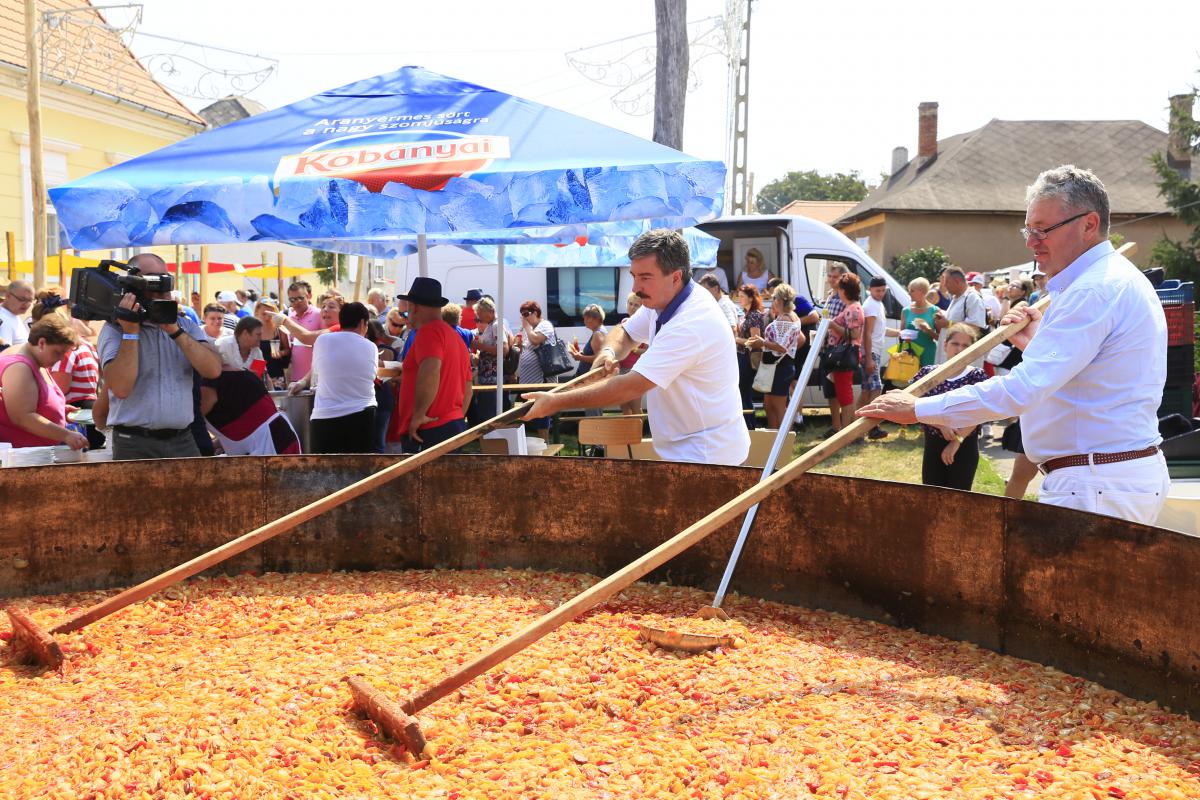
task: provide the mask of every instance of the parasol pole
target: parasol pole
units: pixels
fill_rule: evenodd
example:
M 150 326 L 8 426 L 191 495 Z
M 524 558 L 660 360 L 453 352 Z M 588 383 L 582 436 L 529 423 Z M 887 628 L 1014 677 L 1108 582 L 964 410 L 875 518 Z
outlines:
M 175 282 L 177 287 L 181 292 L 181 301 L 186 307 L 191 299 L 184 296 L 182 285 L 182 278 L 183 272 L 181 256 L 181 246 L 177 245 L 174 247 L 175 261 Z
M 9 284 L 17 278 L 16 268 L 15 251 L 14 235 L 12 231 L 7 231 L 5 235 L 6 241 L 8 265 L 8 278 Z
M 363 279 L 364 272 L 367 268 L 365 263 L 366 258 L 361 255 L 357 257 L 357 267 L 354 285 L 353 298 L 353 302 L 361 302 Z
M 209 254 L 207 245 L 202 245 L 200 249 L 200 282 L 201 310 L 209 303 L 214 301 L 210 298 L 208 290 L 209 288 L 208 280 L 209 272 Z
M 496 398 L 496 410 L 494 416 L 503 412 L 504 408 L 503 395 L 504 373 L 504 364 L 503 347 L 505 340 L 505 324 L 503 311 L 504 291 L 504 273 L 505 251 L 504 245 L 500 243 L 497 247 L 497 310 L 498 332 L 496 345 L 497 371 Z
M 40 288 L 46 284 L 47 221 L 45 210 L 46 198 L 40 101 L 40 46 L 36 0 L 24 0 L 27 70 L 26 100 L 29 129 L 29 140 L 32 212 L 33 218 L 33 286 Z
M 428 258 L 426 234 L 420 233 L 417 238 L 419 276 L 424 277 L 428 277 Z
M 267 277 L 267 271 L 269 263 L 266 251 L 260 251 L 260 257 L 259 268 L 262 284 L 262 293 L 264 297 L 270 296 L 267 287 L 270 281 Z M 280 309 L 282 313 L 286 314 L 288 310 L 284 298 L 280 296 L 279 301 Z
M 338 274 L 340 267 L 340 255 L 337 251 L 333 253 L 332 280 L 332 288 L 336 291 L 340 291 L 339 286 L 339 278 Z
M 278 266 L 277 271 L 277 289 L 281 304 L 285 295 L 284 278 L 284 257 L 282 251 L 277 251 L 277 262 Z

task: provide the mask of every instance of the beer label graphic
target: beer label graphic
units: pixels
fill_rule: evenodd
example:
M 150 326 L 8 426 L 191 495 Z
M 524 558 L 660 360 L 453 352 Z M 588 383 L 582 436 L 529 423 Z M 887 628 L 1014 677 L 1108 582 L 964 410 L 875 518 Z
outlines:
M 281 158 L 274 175 L 274 185 L 277 196 L 281 185 L 292 180 L 318 178 L 339 178 L 357 182 L 373 193 L 380 193 L 388 182 L 402 183 L 419 190 L 436 191 L 443 189 L 449 180 L 482 170 L 495 160 L 510 158 L 509 138 L 505 136 L 463 135 L 379 142 L 360 137 L 353 141 L 340 140 L 319 145 L 330 149 L 313 149 Z

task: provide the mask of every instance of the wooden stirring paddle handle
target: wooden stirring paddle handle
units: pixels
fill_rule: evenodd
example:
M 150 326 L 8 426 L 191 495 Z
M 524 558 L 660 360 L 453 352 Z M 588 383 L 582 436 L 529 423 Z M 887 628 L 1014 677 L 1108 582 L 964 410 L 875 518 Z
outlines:
M 51 630 L 51 634 L 64 633 L 74 631 L 182 581 L 272 538 L 289 531 L 301 524 L 410 472 L 500 427 L 520 419 L 533 404 L 526 401 L 491 419 L 465 431 L 437 445 L 409 457 L 186 562 L 86 609 L 62 622 Z M 555 393 L 576 387 L 602 376 L 602 371 L 597 370 L 583 374 L 551 390 Z
M 864 435 L 878 421 L 867 418 L 860 418 L 770 476 L 638 559 L 497 644 L 455 672 L 417 694 L 402 706 L 404 713 L 414 714 L 464 685 L 542 638 L 557 628 L 603 602 L 739 516 L 778 489 L 801 475 L 848 444 Z M 1021 320 L 991 333 L 935 369 L 907 389 L 918 397 L 947 376 L 957 374 L 965 366 L 996 345 L 1025 327 L 1027 320 Z M 1042 310 L 1049 301 L 1048 297 L 1035 306 Z

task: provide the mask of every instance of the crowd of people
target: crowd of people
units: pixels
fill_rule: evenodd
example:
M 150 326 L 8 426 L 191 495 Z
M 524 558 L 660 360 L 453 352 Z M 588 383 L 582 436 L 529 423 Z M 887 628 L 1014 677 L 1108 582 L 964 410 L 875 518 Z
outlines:
M 333 288 L 315 297 L 311 284 L 298 280 L 287 287 L 285 314 L 276 298 L 247 291 L 219 291 L 206 304 L 196 291 L 185 305 L 178 294 L 146 294 L 145 300 L 177 300 L 178 322 L 172 325 L 122 319 L 109 323 L 87 323 L 70 316 L 70 303 L 57 286 L 37 291 L 20 279 L 7 285 L 0 309 L 0 441 L 16 447 L 64 445 L 98 450 L 111 443 L 113 459 L 210 455 L 263 455 L 301 452 L 300 437 L 270 392 L 312 393 L 310 452 L 417 452 L 497 414 L 495 391 L 473 392 L 474 385 L 495 386 L 501 369 L 508 384 L 538 385 L 559 380 L 544 373 L 537 352 L 559 336 L 536 301 L 524 302 L 517 334 L 498 314 L 494 300 L 479 289 L 469 289 L 461 304 L 447 301 L 437 280 L 421 278 L 391 302 L 379 289 L 370 290 L 366 304 L 348 301 Z M 575 340 L 569 350 L 583 371 L 590 367 L 605 333 L 603 309 L 592 305 L 584 311 L 585 324 L 593 334 L 583 346 Z M 154 254 L 141 254 L 129 262 L 146 274 L 167 272 L 167 265 Z M 120 305 L 132 312 L 140 307 L 135 296 L 126 294 Z M 548 436 L 548 423 L 534 424 L 540 436 Z M 506 395 L 506 409 L 516 400 Z
M 1150 285 L 1107 242 L 1107 195 L 1098 178 L 1084 170 L 1064 167 L 1044 173 L 1030 189 L 1024 236 L 1038 266 L 1031 276 L 986 282 L 984 275 L 949 265 L 932 282 L 914 279 L 897 328 L 888 328 L 885 279 L 876 276 L 866 285 L 840 261 L 828 261 L 825 297 L 810 299 L 770 272 L 760 251 L 751 248 L 731 290 L 721 268 L 692 271 L 685 241 L 674 231 L 647 232 L 629 251 L 634 289 L 620 324 L 605 326 L 606 311 L 595 304 L 581 310 L 586 340 L 566 346 L 536 299 L 521 303 L 519 326 L 511 328 L 482 289 L 470 289 L 460 304 L 448 301 L 438 280 L 421 277 L 392 303 L 377 289 L 359 304 L 330 289 L 313 301 L 312 286 L 300 280 L 287 287 L 285 314 L 271 297 L 222 290 L 204 305 L 196 292 L 171 323 L 148 321 L 133 294 L 123 296 L 116 321 L 91 325 L 72 318 L 60 290 L 11 281 L 0 304 L 0 441 L 19 447 L 63 444 L 75 449 L 104 447 L 107 427 L 115 459 L 300 452 L 300 438 L 269 392 L 314 392 L 309 449 L 315 452 L 418 452 L 498 414 L 494 387 L 502 374 L 533 404 L 524 419 L 544 438 L 554 415 L 563 410 L 614 407 L 637 414 L 646 399 L 655 449 L 662 458 L 735 465 L 744 461 L 760 401 L 768 428 L 779 428 L 822 317 L 828 324 L 815 377 L 829 403 L 831 436 L 861 416 L 923 426 L 925 445 L 921 479 L 928 484 L 970 490 L 975 476 L 982 426 L 998 420 L 1011 422 L 1004 445 L 1022 453 L 1009 493 L 1019 497 L 1035 467 L 1057 476 L 1042 489 L 1049 502 L 1098 509 L 1150 520 L 1167 492 L 1155 416 L 1164 375 L 1165 322 Z M 1024 319 L 1029 328 L 939 383 L 921 399 L 883 389 L 905 387 L 972 345 L 989 328 Z M 608 379 L 566 392 L 523 391 L 594 370 Z M 1097 475 L 1058 473 L 1082 463 L 1092 468 L 1143 459 L 1155 462 L 1110 470 L 1121 489 Z M 167 273 L 161 257 L 142 253 L 129 262 L 144 274 Z M 1111 331 L 1140 323 L 1153 341 L 1116 340 Z M 1051 289 L 1058 293 L 1046 320 L 1034 304 Z M 885 352 L 913 369 L 884 372 Z M 1129 411 L 1118 426 L 1104 412 L 1116 403 Z M 178 293 L 147 293 L 140 301 L 179 299 Z M 864 438 L 883 439 L 889 434 L 876 424 Z M 1129 350 L 1119 365 L 1105 354 Z M 90 410 L 82 424 L 67 417 Z M 561 367 L 559 350 L 573 358 Z
M 66 420 L 66 409 L 98 409 L 102 419 L 115 427 L 114 458 L 191 454 L 253 454 L 300 453 L 299 436 L 269 391 L 312 392 L 311 452 L 416 452 L 497 415 L 496 392 L 472 389 L 495 385 L 501 368 L 508 384 L 537 385 L 557 380 L 545 374 L 537 351 L 559 339 L 537 300 L 522 302 L 517 332 L 498 316 L 493 298 L 471 288 L 458 305 L 444 298 L 438 281 L 422 278 L 390 304 L 382 290 L 371 289 L 366 304 L 348 302 L 334 289 L 313 298 L 312 285 L 298 280 L 286 289 L 287 314 L 273 297 L 242 291 L 220 291 L 204 306 L 197 292 L 181 310 L 177 332 L 149 324 L 93 326 L 70 317 L 68 300 L 54 287 L 36 292 L 25 282 L 13 281 L 0 308 L 0 341 L 14 343 L 0 361 L 0 375 L 9 363 L 20 363 L 0 412 L 0 439 L 18 446 L 57 443 L 100 448 L 107 440 L 95 422 L 74 426 Z M 881 366 L 887 338 L 901 339 L 920 361 L 919 377 L 1045 289 L 1044 273 L 993 284 L 990 293 L 982 292 L 982 276 L 949 266 L 933 284 L 919 277 L 907 286 L 912 302 L 903 309 L 900 328 L 888 328 L 882 303 L 887 283 L 875 278 L 867 288 L 840 262 L 829 262 L 826 296 L 815 304 L 764 269 L 762 255 L 751 248 L 734 290 L 726 294 L 723 270 L 700 269 L 691 277 L 715 300 L 734 341 L 742 418 L 749 429 L 759 425 L 756 406 L 762 406 L 767 429 L 780 427 L 813 331 L 823 315 L 831 322 L 817 373 L 832 414 L 828 436 L 851 422 L 857 409 L 877 398 L 883 389 Z M 922 479 L 927 484 L 970 489 L 978 460 L 979 426 L 956 431 L 943 426 L 924 426 L 926 446 Z M 587 337 L 568 346 L 579 376 L 595 366 L 609 332 L 602 307 L 592 304 L 581 311 Z M 191 392 L 193 419 L 184 420 L 185 402 L 176 409 L 143 408 L 151 386 L 168 389 L 176 399 Z M 997 366 L 987 362 L 943 383 L 938 392 L 997 374 Z M 648 346 L 636 342 L 618 364 L 618 372 L 628 375 Z M 533 434 L 548 437 L 549 416 L 528 420 Z M 618 404 L 624 414 L 642 411 L 641 394 Z M 402 363 L 400 377 L 378 378 L 379 366 Z M 642 306 L 643 297 L 633 291 L 622 325 Z M 160 368 L 190 373 L 190 381 L 161 379 Z M 156 256 L 139 257 L 143 270 L 166 269 Z M 999 375 L 1019 363 L 1020 351 L 1013 348 Z M 66 334 L 51 324 L 30 328 L 48 317 L 65 322 Z M 175 345 L 180 330 L 202 347 Z M 1005 444 L 1020 452 L 1019 424 Z M 112 401 L 100 386 L 111 369 Z M 31 329 L 43 337 L 43 344 L 26 346 Z M 867 438 L 886 438 L 886 431 L 876 426 Z M 147 385 L 138 393 L 131 373 Z

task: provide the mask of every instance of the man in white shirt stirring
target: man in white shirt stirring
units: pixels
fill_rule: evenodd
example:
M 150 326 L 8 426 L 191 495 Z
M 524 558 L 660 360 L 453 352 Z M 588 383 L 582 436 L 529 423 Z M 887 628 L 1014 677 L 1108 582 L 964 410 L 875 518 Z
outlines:
M 590 408 L 617 405 L 648 393 L 648 413 L 655 451 L 666 460 L 732 465 L 742 464 L 749 452 L 749 436 L 742 416 L 735 345 L 730 325 L 710 293 L 691 281 L 690 257 L 685 239 L 675 231 L 659 229 L 642 234 L 629 250 L 634 293 L 644 301 L 642 307 L 621 326 L 613 327 L 592 366 L 612 376 L 599 383 L 557 394 L 536 392 L 523 395 L 536 403 L 525 419 L 537 419 L 568 408 Z M 641 342 L 650 346 L 628 373 L 618 376 L 619 362 Z
M 1046 476 L 1040 492 L 1041 502 L 1153 524 L 1164 505 L 1170 482 L 1164 458 L 1159 449 L 1157 416 L 1166 374 L 1166 321 L 1152 286 L 1127 259 L 1115 253 L 1108 240 L 1109 202 L 1103 184 L 1093 173 L 1068 165 L 1042 173 L 1027 193 L 1026 227 L 1021 232 L 1047 278 L 1051 304 L 1045 315 L 1027 306 L 1007 314 L 1005 324 L 1027 317 L 1030 324 L 1010 341 L 1024 351 L 1022 363 L 1004 376 L 935 397 L 916 399 L 904 392 L 890 392 L 859 411 L 860 415 L 903 423 L 921 422 L 959 428 L 1020 414 L 1026 454 Z

